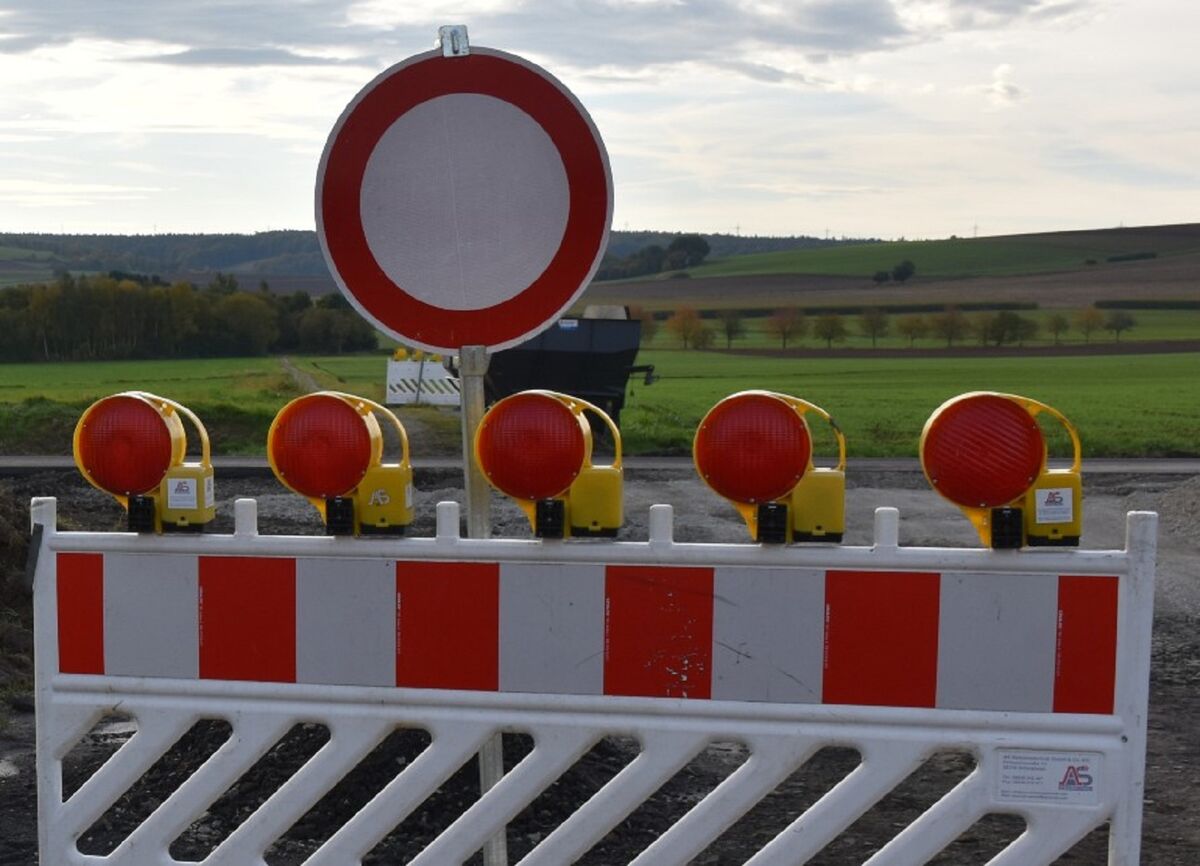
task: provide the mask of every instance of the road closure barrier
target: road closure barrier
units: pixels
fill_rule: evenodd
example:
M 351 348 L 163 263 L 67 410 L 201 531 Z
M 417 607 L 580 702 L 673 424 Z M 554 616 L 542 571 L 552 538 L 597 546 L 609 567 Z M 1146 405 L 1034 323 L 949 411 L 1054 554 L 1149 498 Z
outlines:
M 578 860 L 710 744 L 734 742 L 748 757 L 637 857 L 636 864 L 684 864 L 700 855 L 826 746 L 854 749 L 859 762 L 777 834 L 742 845 L 750 865 L 805 862 L 937 753 L 966 753 L 973 766 L 961 781 L 875 852 L 869 864 L 923 864 L 988 815 L 1017 815 L 1026 828 L 989 862 L 1001 866 L 1050 864 L 1092 829 L 1108 824 L 1110 864 L 1135 865 L 1139 857 L 1157 516 L 1130 513 L 1124 549 L 965 550 L 900 546 L 898 512 L 878 509 L 872 546 L 675 543 L 670 506 L 651 508 L 649 539 L 638 543 L 460 538 L 458 505 L 440 503 L 435 538 L 259 536 L 254 500 L 237 501 L 233 534 L 163 535 L 58 531 L 53 498 L 33 502 L 40 853 L 43 864 L 172 863 L 171 845 L 229 791 L 246 786 L 260 759 L 296 724 L 324 726 L 329 740 L 214 847 L 205 864 L 260 863 L 275 842 L 389 735 L 401 728 L 423 729 L 430 743 L 312 853 L 306 864 L 357 864 L 494 735 L 528 734 L 533 749 L 435 835 L 413 864 L 446 864 L 469 859 L 606 736 L 633 738 L 639 754 L 571 813 L 536 837 L 522 864 L 565 864 Z M 207 719 L 229 725 L 230 735 L 106 854 L 81 854 L 77 842 L 190 728 Z M 137 733 L 66 798 L 62 759 L 97 722 L 115 712 L 128 715 Z

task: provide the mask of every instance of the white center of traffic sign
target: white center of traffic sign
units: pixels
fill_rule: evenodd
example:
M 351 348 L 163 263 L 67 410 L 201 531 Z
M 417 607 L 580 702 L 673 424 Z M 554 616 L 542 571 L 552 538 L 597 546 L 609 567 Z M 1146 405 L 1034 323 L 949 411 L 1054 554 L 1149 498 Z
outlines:
M 353 99 L 333 129 L 321 159 L 316 188 L 316 231 L 331 272 L 346 298 L 374 325 L 402 342 L 436 351 L 454 351 L 473 344 L 496 350 L 520 343 L 551 324 L 580 297 L 596 270 L 606 247 L 613 206 L 611 173 L 602 141 L 589 116 L 572 94 L 544 70 L 520 58 L 490 49 L 472 47 L 470 55 L 448 58 L 435 51 L 413 57 L 384 72 Z
M 480 94 L 451 94 L 424 102 L 396 120 L 377 143 L 368 161 L 361 189 L 360 215 L 369 248 L 385 274 L 411 296 L 430 305 L 449 310 L 476 310 L 497 305 L 520 294 L 546 269 L 561 243 L 568 217 L 569 189 L 562 161 L 551 138 L 529 115 L 507 102 Z

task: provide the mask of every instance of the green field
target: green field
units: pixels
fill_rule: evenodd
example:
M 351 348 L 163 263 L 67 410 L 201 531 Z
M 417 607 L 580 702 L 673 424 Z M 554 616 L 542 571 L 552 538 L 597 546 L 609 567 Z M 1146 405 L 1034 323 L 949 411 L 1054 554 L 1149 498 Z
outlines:
M 869 277 L 876 271 L 889 270 L 905 258 L 914 262 L 921 277 L 1004 276 L 1081 269 L 1089 259 L 1102 264 L 1110 256 L 1152 251 L 1161 256 L 1200 252 L 1200 235 L 1182 227 L 1158 227 L 1154 229 L 1133 229 L 1090 232 L 1072 232 L 979 238 L 858 244 L 731 257 L 689 269 L 693 277 L 787 274 Z
M 643 351 L 638 363 L 653 363 L 662 379 L 651 386 L 635 385 L 623 417 L 623 426 L 631 451 L 687 450 L 699 419 L 717 400 L 745 388 L 769 388 L 802 397 L 825 408 L 842 426 L 851 456 L 916 457 L 919 434 L 930 413 L 946 399 L 971 390 L 999 390 L 1043 400 L 1061 410 L 1078 428 L 1086 456 L 1193 456 L 1200 453 L 1200 354 L 990 359 L 785 359 L 726 356 L 719 353 Z
M 145 390 L 178 400 L 196 411 L 209 429 L 217 453 L 261 453 L 267 427 L 279 408 L 301 392 L 277 358 L 259 358 L 60 363 L 0 365 L 0 453 L 69 453 L 74 425 L 81 412 L 95 399 L 124 390 Z M 322 385 L 338 387 L 335 378 L 321 374 L 308 359 L 296 359 L 297 366 L 315 376 Z
M 699 418 L 718 400 L 741 389 L 764 388 L 787 392 L 821 405 L 835 417 L 846 434 L 850 456 L 915 457 L 919 432 L 930 413 L 947 398 L 967 391 L 987 389 L 1018 393 L 1048 402 L 1063 411 L 1078 427 L 1087 456 L 1200 456 L 1200 354 L 1033 358 L 851 358 L 777 359 L 652 349 L 641 352 L 638 362 L 654 364 L 662 379 L 649 387 L 634 379 L 622 421 L 628 453 L 687 453 Z M 144 389 L 181 401 L 197 411 L 209 429 L 216 453 L 262 454 L 267 427 L 279 408 L 302 392 L 278 358 L 194 360 L 0 366 L 0 453 L 69 453 L 72 429 L 80 413 L 93 399 L 122 390 Z M 385 355 L 293 358 L 296 368 L 323 386 L 383 399 Z M 820 449 L 828 453 L 831 438 L 814 424 Z

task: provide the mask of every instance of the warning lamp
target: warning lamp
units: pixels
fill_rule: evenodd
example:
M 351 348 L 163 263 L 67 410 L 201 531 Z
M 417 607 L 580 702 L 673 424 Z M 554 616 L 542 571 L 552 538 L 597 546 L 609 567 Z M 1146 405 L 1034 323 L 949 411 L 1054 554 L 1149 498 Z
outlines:
M 73 451 L 76 464 L 88 482 L 113 496 L 127 511 L 130 532 L 200 531 L 215 518 L 213 470 L 207 431 L 196 415 L 178 402 L 141 391 L 131 391 L 108 396 L 92 404 L 79 419 L 74 432 Z M 197 432 L 201 447 L 200 463 L 184 463 L 188 438 L 180 416 L 187 417 Z
M 701 420 L 694 439 L 693 454 L 698 473 L 710 488 L 732 502 L 744 519 L 753 540 L 764 543 L 841 541 L 844 533 L 845 441 L 840 429 L 825 410 L 802 399 L 770 391 L 756 390 L 737 393 L 718 402 Z M 838 464 L 833 467 L 815 467 L 812 460 L 812 441 L 806 417 L 812 411 L 831 427 L 838 446 Z
M 993 548 L 1018 548 L 1023 546 L 1078 545 L 1081 531 L 1081 462 L 1079 437 L 1073 425 L 1058 410 L 1031 398 L 995 392 L 972 392 L 948 400 L 930 416 L 921 435 L 920 450 L 922 468 L 931 485 L 943 496 L 960 507 L 977 530 L 983 543 Z M 1067 469 L 1048 469 L 1048 451 L 1037 417 L 1044 413 L 1058 421 L 1066 430 L 1073 447 L 1073 462 Z
M 490 484 L 515 500 L 529 520 L 536 537 L 561 538 L 572 536 L 614 537 L 623 521 L 621 446 L 620 433 L 608 414 L 587 401 L 553 391 L 531 390 L 511 395 L 495 403 L 482 418 L 474 438 L 474 456 Z M 592 465 L 592 431 L 585 413 L 591 413 L 608 425 L 616 452 L 611 465 Z
M 270 466 L 281 483 L 308 499 L 317 509 L 330 535 L 401 534 L 414 517 L 412 475 L 407 434 L 399 419 L 390 410 L 372 400 L 340 392 L 326 391 L 302 396 L 285 405 L 275 417 L 268 432 L 267 452 Z M 382 464 L 383 441 L 377 415 L 391 423 L 397 431 L 402 456 L 398 464 Z

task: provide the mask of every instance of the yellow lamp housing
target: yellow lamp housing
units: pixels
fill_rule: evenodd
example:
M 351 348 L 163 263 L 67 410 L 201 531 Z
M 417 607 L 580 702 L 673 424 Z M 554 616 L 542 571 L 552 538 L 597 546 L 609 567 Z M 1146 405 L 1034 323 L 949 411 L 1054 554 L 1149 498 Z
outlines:
M 109 396 L 93 403 L 82 415 L 73 434 L 73 450 L 76 464 L 88 482 L 113 496 L 127 511 L 129 530 L 138 532 L 201 531 L 215 518 L 214 477 L 208 433 L 199 418 L 181 403 L 143 391 L 131 391 Z M 200 462 L 183 462 L 187 451 L 187 436 L 180 416 L 186 417 L 196 430 L 201 446 Z
M 1033 417 L 1045 413 L 1059 422 L 1069 435 L 1073 449 L 1071 466 L 1065 468 L 1051 469 L 1045 464 L 1034 483 L 1026 493 L 1022 503 L 1026 544 L 1030 546 L 1079 546 L 1082 529 L 1081 446 L 1076 427 L 1054 407 L 1024 397 L 1022 401 Z
M 398 417 L 385 407 L 372 401 L 364 401 L 396 429 L 401 451 L 399 463 L 377 463 L 368 469 L 354 494 L 355 534 L 402 534 L 415 518 L 413 478 L 407 434 Z
M 798 397 L 764 390 L 749 390 L 729 396 L 710 409 L 698 427 L 692 450 L 698 473 L 710 488 L 731 502 L 742 517 L 753 541 L 761 543 L 841 542 L 845 531 L 845 436 L 826 410 Z M 806 415 L 811 412 L 827 422 L 839 449 L 835 467 L 815 467 L 812 457 L 812 439 Z
M 407 434 L 398 417 L 387 408 L 368 398 L 336 391 L 324 391 L 305 395 L 290 402 L 277 414 L 268 433 L 267 459 L 278 480 L 287 488 L 307 498 L 318 511 L 329 535 L 402 534 L 414 518 L 412 471 Z M 399 463 L 383 463 L 383 438 L 377 415 L 396 429 L 401 453 Z
M 1035 399 L 1001 392 L 972 392 L 948 400 L 929 417 L 921 436 L 920 452 L 923 471 L 933 488 L 960 508 L 975 528 L 983 544 L 995 549 L 1013 549 L 1025 546 L 1077 546 L 1082 532 L 1081 446 L 1076 428 L 1060 411 Z M 1064 428 L 1071 442 L 1072 455 L 1070 467 L 1053 469 L 1048 467 L 1048 449 L 1037 418 L 1045 413 Z
M 511 497 L 526 516 L 537 538 L 595 537 L 615 537 L 623 521 L 623 472 L 621 434 L 609 415 L 590 402 L 565 394 L 544 390 L 529 390 L 504 398 L 490 408 L 477 428 L 473 444 L 475 458 L 492 487 Z M 593 464 L 593 439 L 588 412 L 602 420 L 613 439 L 614 456 L 610 465 Z

